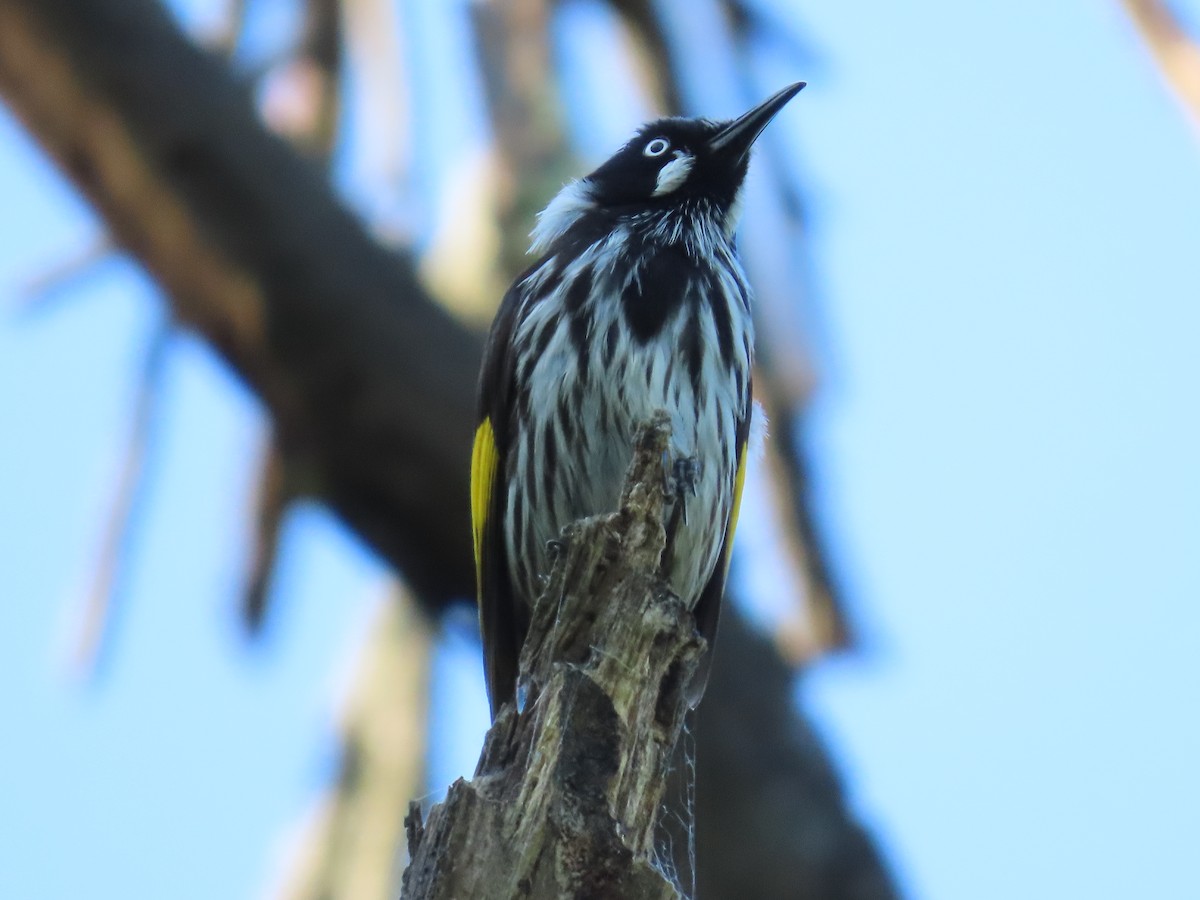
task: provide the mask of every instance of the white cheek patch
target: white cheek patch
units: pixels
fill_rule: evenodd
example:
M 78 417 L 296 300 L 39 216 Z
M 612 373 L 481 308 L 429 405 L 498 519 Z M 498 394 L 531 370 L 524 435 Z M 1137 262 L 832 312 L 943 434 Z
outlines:
M 683 152 L 676 150 L 674 158 L 660 169 L 652 196 L 658 197 L 676 190 L 685 182 L 694 164 L 694 157 Z

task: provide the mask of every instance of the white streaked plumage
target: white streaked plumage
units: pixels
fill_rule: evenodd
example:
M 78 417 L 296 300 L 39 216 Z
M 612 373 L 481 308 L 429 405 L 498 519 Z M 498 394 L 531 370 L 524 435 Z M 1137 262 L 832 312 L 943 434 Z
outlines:
M 504 513 L 506 533 L 526 537 L 508 546 L 509 567 L 527 597 L 537 596 L 551 561 L 545 545 L 558 537 L 562 527 L 578 518 L 616 508 L 636 429 L 661 408 L 671 417 L 673 457 L 694 458 L 701 464 L 695 494 L 687 498 L 687 522 L 676 535 L 670 583 L 679 597 L 695 601 L 715 567 L 732 505 L 739 421 L 749 415 L 749 374 L 753 341 L 751 320 L 742 301 L 750 292 L 722 217 L 675 211 L 630 218 L 570 260 L 549 295 L 543 290 L 557 261 L 552 257 L 527 277 L 513 343 L 544 348 L 516 374 L 518 382 L 528 386 L 531 415 L 520 423 L 508 462 L 508 495 Z M 605 346 L 610 327 L 623 315 L 621 294 L 629 284 L 642 278 L 642 269 L 623 255 L 633 243 L 643 261 L 653 258 L 655 246 L 681 248 L 719 287 L 712 299 L 700 278 L 654 339 L 640 343 L 624 323 L 614 330 L 616 345 L 610 354 Z M 540 239 L 550 244 L 577 220 L 587 192 L 578 181 L 564 189 L 539 221 Z M 565 297 L 579 276 L 591 279 L 592 310 L 582 368 Z M 708 392 L 697 397 L 681 351 L 688 327 L 699 327 L 700 382 Z M 723 359 L 712 302 L 727 304 L 734 360 L 732 372 Z M 557 449 L 551 496 L 545 496 L 548 441 Z M 564 398 L 570 398 L 570 422 L 565 423 L 557 411 Z M 517 528 L 517 507 L 535 519 Z M 532 490 L 519 475 L 533 467 Z
M 693 610 L 697 631 L 709 644 L 692 676 L 660 686 L 665 692 L 680 687 L 687 703 L 696 706 L 707 681 L 736 520 L 735 506 L 751 419 L 752 331 L 749 288 L 735 253 L 734 236 L 751 147 L 773 116 L 804 86 L 795 82 L 729 122 L 667 117 L 644 125 L 623 147 L 584 178 L 563 188 L 537 220 L 531 251 L 541 257 L 505 294 L 489 337 L 481 370 L 473 493 L 481 629 L 492 716 L 518 695 L 519 661 L 529 622 L 552 562 L 548 546 L 570 522 L 616 509 L 636 429 L 664 409 L 672 426 L 665 527 L 664 572 L 673 591 Z

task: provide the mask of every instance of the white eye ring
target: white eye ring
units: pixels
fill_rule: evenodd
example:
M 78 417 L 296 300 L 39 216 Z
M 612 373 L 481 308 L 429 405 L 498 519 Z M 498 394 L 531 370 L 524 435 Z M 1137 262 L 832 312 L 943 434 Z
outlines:
M 670 147 L 670 143 L 664 138 L 660 137 L 652 140 L 647 144 L 643 152 L 646 157 L 657 157 L 663 155 Z

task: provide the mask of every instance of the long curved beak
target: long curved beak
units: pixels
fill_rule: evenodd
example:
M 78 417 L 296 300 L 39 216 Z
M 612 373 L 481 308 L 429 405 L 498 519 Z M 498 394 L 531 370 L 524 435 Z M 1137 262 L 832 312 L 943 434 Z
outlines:
M 709 149 L 712 153 L 724 156 L 735 162 L 739 162 L 748 155 L 752 145 L 770 121 L 789 101 L 805 87 L 806 82 L 797 82 L 784 88 L 723 127 L 709 142 Z

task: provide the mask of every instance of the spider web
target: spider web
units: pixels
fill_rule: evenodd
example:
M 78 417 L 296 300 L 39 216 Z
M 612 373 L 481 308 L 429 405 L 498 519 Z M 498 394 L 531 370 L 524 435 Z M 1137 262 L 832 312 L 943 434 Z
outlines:
M 679 742 L 671 758 L 667 785 L 656 825 L 653 863 L 656 869 L 675 886 L 681 897 L 694 899 L 696 895 L 696 843 L 695 820 L 696 763 L 695 740 L 692 728 L 693 712 L 689 712 L 685 719 Z

